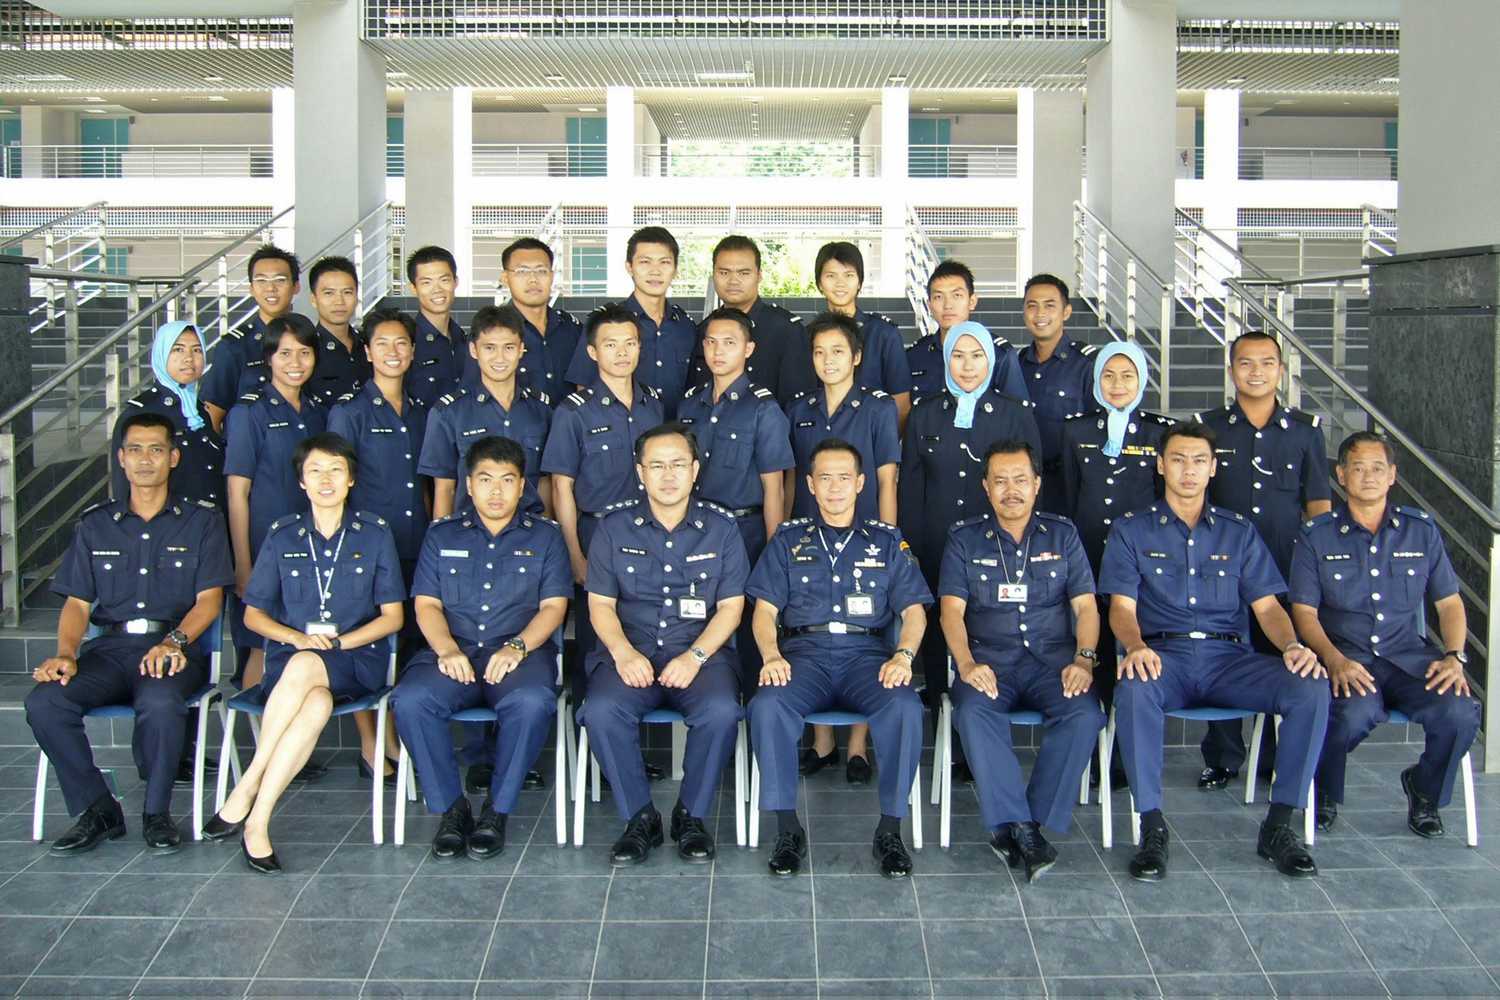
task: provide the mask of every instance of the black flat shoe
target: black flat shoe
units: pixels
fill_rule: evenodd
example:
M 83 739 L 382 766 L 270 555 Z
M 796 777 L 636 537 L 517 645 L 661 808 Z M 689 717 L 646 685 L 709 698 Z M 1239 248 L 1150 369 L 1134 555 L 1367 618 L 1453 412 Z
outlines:
M 1167 876 L 1169 855 L 1169 833 L 1165 826 L 1143 830 L 1140 847 L 1129 863 L 1129 873 L 1132 878 L 1141 881 L 1161 881 Z
M 493 775 L 493 766 L 485 764 L 477 764 L 467 767 L 465 774 L 465 791 L 470 794 L 488 794 Z
M 450 860 L 466 853 L 469 838 L 475 826 L 468 799 L 460 796 L 443 814 L 431 845 L 432 857 L 442 860 Z
M 369 781 L 374 779 L 374 769 L 360 756 L 356 760 L 358 774 L 362 780 Z M 384 774 L 384 786 L 389 787 L 395 787 L 397 780 L 397 772 L 393 769 L 390 773 Z
M 546 785 L 543 774 L 538 770 L 533 769 L 528 771 L 524 777 L 522 785 L 523 790 L 538 790 L 545 789 Z
M 72 827 L 51 844 L 49 851 L 52 855 L 67 856 L 81 854 L 92 850 L 105 840 L 120 839 L 126 832 L 123 812 L 113 798 L 105 795 L 82 813 Z
M 310 760 L 291 778 L 291 783 L 305 783 L 314 782 L 324 777 L 328 770 L 327 766 Z
M 469 858 L 481 861 L 488 860 L 503 853 L 506 844 L 505 835 L 507 815 L 496 813 L 487 799 L 482 808 L 481 813 L 467 839 L 467 853 Z
M 611 848 L 610 863 L 615 866 L 637 866 L 647 860 L 652 849 L 664 844 L 664 837 L 661 816 L 654 808 L 648 813 L 639 813 L 629 821 L 623 833 Z
M 1415 765 L 1403 771 L 1400 776 L 1402 788 L 1406 796 L 1408 804 L 1408 826 L 1411 831 L 1419 836 L 1430 839 L 1441 837 L 1445 835 L 1444 825 L 1435 802 L 1417 789 L 1415 783 Z
M 1265 822 L 1261 823 L 1257 845 L 1257 855 L 1275 864 L 1277 870 L 1288 877 L 1297 878 L 1315 877 L 1318 873 L 1315 862 L 1299 837 L 1289 824 Z
M 871 779 L 872 768 L 867 758 L 863 756 L 850 756 L 846 764 L 846 782 L 851 785 L 868 785 Z
M 1318 789 L 1315 811 L 1315 825 L 1317 830 L 1321 832 L 1330 831 L 1335 825 L 1338 814 L 1338 803 Z
M 143 838 L 148 849 L 154 854 L 164 855 L 176 853 L 181 847 L 181 834 L 175 822 L 169 813 L 143 814 Z
M 805 833 L 800 829 L 796 831 L 778 834 L 773 846 L 768 863 L 768 868 L 771 874 L 778 877 L 791 877 L 799 874 L 802 864 L 806 860 L 807 847 Z
M 989 846 L 993 854 L 1010 868 L 1016 867 L 1020 860 L 1016 852 L 1016 848 L 1011 836 L 1011 824 L 1006 823 L 993 833 L 989 841 Z
M 251 855 L 245 840 L 241 836 L 241 843 L 242 853 L 248 867 L 258 873 L 268 875 L 280 874 L 283 870 L 274 850 L 269 855 L 258 857 Z
M 1217 790 L 1226 788 L 1231 781 L 1238 777 L 1239 772 L 1235 770 L 1209 766 L 1205 766 L 1201 772 L 1197 781 L 1197 787 L 1202 790 Z
M 203 826 L 202 834 L 204 839 L 216 842 L 224 841 L 240 834 L 243 829 L 245 821 L 244 819 L 232 823 L 222 819 L 216 812 Z
M 1010 823 L 1010 838 L 1013 846 L 1011 863 L 1013 867 L 1024 864 L 1028 883 L 1032 882 L 1053 866 L 1058 856 L 1057 850 L 1044 837 L 1038 824 L 1034 822 Z
M 837 748 L 826 755 L 819 755 L 815 748 L 809 747 L 804 749 L 799 758 L 799 774 L 806 776 L 814 775 L 823 769 L 836 763 L 837 759 Z
M 685 809 L 674 809 L 670 825 L 670 837 L 678 846 L 678 855 L 683 861 L 694 864 L 706 864 L 714 859 L 716 852 L 714 840 L 702 820 L 689 815 Z
M 910 876 L 912 872 L 912 860 L 899 834 L 891 833 L 879 833 L 875 836 L 872 848 L 873 855 L 880 867 L 880 873 L 887 878 L 902 878 Z

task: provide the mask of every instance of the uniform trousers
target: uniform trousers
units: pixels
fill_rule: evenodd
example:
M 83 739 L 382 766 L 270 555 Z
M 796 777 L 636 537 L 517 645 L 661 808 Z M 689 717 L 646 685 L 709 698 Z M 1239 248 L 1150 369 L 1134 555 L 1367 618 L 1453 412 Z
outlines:
M 1243 724 L 1241 720 L 1210 721 L 1200 745 L 1205 765 L 1236 772 L 1241 769 L 1248 757 Z M 1265 656 L 1280 657 L 1279 648 L 1265 636 L 1254 614 L 1249 614 L 1252 648 Z M 1263 732 L 1260 762 L 1261 776 L 1268 776 L 1275 757 L 1276 731 L 1268 726 Z

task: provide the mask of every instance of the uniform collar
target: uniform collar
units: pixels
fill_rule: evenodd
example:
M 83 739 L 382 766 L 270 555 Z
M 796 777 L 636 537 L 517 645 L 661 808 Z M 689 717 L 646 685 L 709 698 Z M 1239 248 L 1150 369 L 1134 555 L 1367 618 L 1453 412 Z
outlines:
M 1019 543 L 1001 526 L 998 517 L 992 509 L 981 523 L 988 533 L 1016 547 L 1025 547 L 1038 532 L 1044 535 L 1049 534 L 1049 529 L 1034 509 L 1032 514 L 1023 532 L 1022 537 Z
M 1351 531 L 1359 531 L 1371 537 L 1383 533 L 1387 527 L 1398 530 L 1406 518 L 1397 511 L 1396 507 L 1390 500 L 1388 495 L 1384 515 L 1377 531 L 1372 534 L 1355 519 L 1346 500 L 1339 503 L 1333 510 L 1333 517 L 1338 524 L 1340 533 L 1345 535 Z
M 847 408 L 858 409 L 866 394 L 865 388 L 857 381 L 851 386 L 835 413 Z M 816 390 L 810 397 L 819 411 L 825 411 L 828 398 L 827 385 L 820 382 Z
M 683 520 L 673 529 L 667 529 L 656 517 L 649 498 L 643 498 L 642 502 L 635 508 L 635 516 L 632 520 L 636 526 L 651 524 L 669 535 L 673 534 L 691 527 L 703 530 L 704 522 L 700 510 L 695 509 L 694 501 L 689 501 Z
M 320 322 L 315 325 L 315 336 L 332 344 L 340 351 L 346 351 L 342 344 L 337 337 Z M 346 352 L 349 356 L 353 356 L 354 350 L 362 346 L 363 341 L 356 327 L 352 323 L 349 327 L 353 348 Z
M 373 375 L 368 381 L 364 382 L 360 390 L 360 396 L 369 401 L 372 406 L 381 407 L 387 406 L 388 404 Z M 405 380 L 403 376 L 403 394 L 405 405 L 409 407 L 416 402 L 409 394 L 405 393 Z
M 450 313 L 448 320 L 447 336 L 454 344 L 466 342 L 463 329 L 453 318 Z M 419 331 L 426 330 L 436 333 L 442 333 L 426 317 L 421 311 L 417 309 L 416 316 L 416 321 Z
M 727 388 L 721 400 L 735 401 L 750 394 L 750 382 L 748 372 L 744 372 L 734 381 Z M 712 404 L 713 400 L 713 393 L 712 374 L 708 385 L 704 387 L 705 400 Z
M 1267 427 L 1277 425 L 1284 430 L 1289 428 L 1289 418 L 1286 410 L 1278 398 L 1275 403 L 1271 416 L 1266 425 Z M 1254 427 L 1241 407 L 1237 397 L 1228 406 L 1228 422 L 1232 425 L 1242 422 L 1249 426 Z
M 274 406 L 285 405 L 295 413 L 301 411 L 292 407 L 289 401 L 275 386 L 271 380 L 267 379 L 264 384 L 265 390 L 264 399 Z M 310 397 L 305 386 L 299 395 L 299 403 L 304 409 L 310 400 Z
M 1054 360 L 1067 360 L 1075 354 L 1077 349 L 1077 344 L 1069 339 L 1064 332 L 1058 345 L 1046 363 L 1037 359 L 1036 349 L 1034 340 L 1021 349 L 1022 359 L 1033 364 L 1044 364 Z
M 826 529 L 831 532 L 843 533 L 849 531 L 855 531 L 868 537 L 869 533 L 865 526 L 861 523 L 861 519 L 857 515 L 850 526 L 833 526 L 826 523 L 820 510 L 815 510 L 813 517 L 813 526 L 818 529 Z
M 621 304 L 627 309 L 655 326 L 655 322 L 637 299 L 633 291 Z M 675 318 L 674 314 L 677 310 L 669 296 L 664 300 L 663 325 Z
M 498 400 L 484 385 L 481 379 L 477 378 L 470 386 L 477 403 L 495 402 L 498 406 Z M 512 401 L 512 407 L 524 399 L 531 399 L 531 393 L 528 387 L 523 386 L 518 383 L 514 386 Z
M 1166 501 L 1162 500 L 1152 505 L 1150 509 L 1154 522 L 1158 526 L 1174 523 L 1182 527 L 1185 532 L 1191 531 Z M 1206 525 L 1211 528 L 1216 527 L 1217 517 L 1211 504 L 1205 502 L 1202 515 L 1199 521 L 1199 525 Z
M 601 376 L 596 374 L 589 386 L 593 394 L 593 399 L 603 405 L 615 405 L 621 403 L 613 392 L 603 381 Z M 632 408 L 639 405 L 649 394 L 642 384 L 638 379 L 633 379 L 633 403 Z
M 111 518 L 115 523 L 120 523 L 125 517 L 135 517 L 142 520 L 131 510 L 128 496 L 117 500 L 110 501 L 105 509 L 109 511 Z M 180 498 L 169 496 L 166 504 L 156 516 L 158 518 L 168 514 L 179 517 L 183 516 L 185 502 Z
M 513 530 L 530 529 L 534 523 L 532 516 L 518 508 L 504 527 L 497 534 L 491 535 L 487 527 L 474 509 L 470 508 L 465 510 L 461 526 L 466 529 L 476 530 L 485 536 L 493 540 L 497 540 Z

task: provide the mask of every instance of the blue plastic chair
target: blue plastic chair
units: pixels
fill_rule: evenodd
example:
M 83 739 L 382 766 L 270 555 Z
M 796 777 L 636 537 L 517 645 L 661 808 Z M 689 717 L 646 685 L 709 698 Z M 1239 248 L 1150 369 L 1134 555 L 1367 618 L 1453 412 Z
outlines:
M 208 718 L 214 700 L 225 693 L 219 685 L 223 621 L 222 616 L 196 640 L 195 645 L 209 662 L 208 682 L 185 701 L 189 709 L 197 709 L 197 732 L 193 778 L 193 840 L 201 840 L 203 822 L 202 809 Z M 46 790 L 49 762 L 45 752 L 39 752 L 34 801 L 32 833 L 34 842 L 42 839 Z M 118 718 L 133 719 L 136 713 L 130 704 L 99 706 L 85 713 L 85 718 Z M 221 716 L 225 713 L 221 699 L 220 706 Z M 98 629 L 91 627 L 92 634 L 98 634 Z
M 1477 818 L 1471 753 L 1466 752 L 1461 761 L 1460 774 L 1464 797 L 1466 826 L 1466 844 L 1470 847 L 1478 847 Z M 1386 724 L 1404 725 L 1412 723 L 1411 718 L 1399 710 L 1389 709 Z

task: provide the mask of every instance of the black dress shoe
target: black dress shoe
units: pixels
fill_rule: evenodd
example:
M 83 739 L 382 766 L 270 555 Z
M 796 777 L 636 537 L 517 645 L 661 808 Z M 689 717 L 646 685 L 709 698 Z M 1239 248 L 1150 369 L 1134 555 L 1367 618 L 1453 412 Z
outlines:
M 174 854 L 181 848 L 181 835 L 175 822 L 169 813 L 143 814 L 143 838 L 148 849 L 155 854 Z
M 1202 790 L 1217 790 L 1225 788 L 1234 779 L 1238 777 L 1239 772 L 1235 770 L 1210 766 L 1205 766 L 1200 773 L 1197 783 L 1197 787 Z
M 477 764 L 467 767 L 465 775 L 465 791 L 470 794 L 488 794 L 493 776 L 493 766 L 486 764 Z
M 432 857 L 443 860 L 450 860 L 465 853 L 469 838 L 474 829 L 474 821 L 468 800 L 461 795 L 443 814 L 431 845 Z
M 1166 877 L 1168 869 L 1169 849 L 1169 832 L 1164 826 L 1144 829 L 1142 833 L 1141 845 L 1129 863 L 1129 873 L 1132 878 L 1142 881 L 1161 881 Z
M 952 769 L 952 781 L 956 783 L 974 783 L 974 776 L 970 767 L 967 763 L 966 759 L 958 759 L 953 762 Z
M 912 860 L 899 834 L 893 833 L 877 833 L 874 839 L 872 852 L 880 867 L 880 873 L 887 878 L 902 878 L 912 875 Z
M 310 760 L 291 778 L 291 783 L 307 783 L 319 780 L 326 775 L 328 770 L 327 766 Z
M 647 813 L 639 813 L 629 821 L 623 833 L 611 848 L 611 864 L 615 866 L 631 866 L 640 864 L 647 860 L 652 848 L 663 845 L 664 839 L 661 816 L 654 808 Z
M 836 763 L 837 759 L 837 748 L 826 755 L 821 755 L 812 747 L 805 748 L 799 758 L 799 774 L 806 776 L 814 775 L 823 769 Z
M 849 756 L 846 765 L 846 783 L 853 785 L 868 785 L 872 775 L 872 768 L 867 758 L 863 756 Z
M 799 874 L 802 864 L 806 857 L 807 849 L 805 832 L 799 829 L 793 832 L 779 833 L 774 841 L 768 864 L 768 869 L 772 875 L 780 877 L 791 877 Z
M 1006 823 L 994 832 L 988 842 L 992 853 L 1009 867 L 1014 868 L 1019 862 L 1016 847 L 1011 835 L 1011 828 L 1014 824 Z
M 685 862 L 696 864 L 706 864 L 714 859 L 716 852 L 714 840 L 702 820 L 691 816 L 685 809 L 680 808 L 673 811 L 670 826 L 670 837 L 678 846 L 678 855 Z
M 544 776 L 539 770 L 533 769 L 527 771 L 523 779 L 522 786 L 523 790 L 540 790 L 546 787 Z
M 361 779 L 368 781 L 373 780 L 374 774 L 373 769 L 361 756 L 357 758 L 357 771 Z M 394 787 L 397 780 L 397 772 L 393 769 L 392 771 L 384 775 L 384 785 L 387 787 Z
M 174 785 L 192 785 L 194 778 L 194 763 L 192 757 L 184 757 L 179 763 L 174 778 Z
M 643 760 L 644 771 L 649 782 L 655 783 L 665 780 L 667 776 L 666 770 L 655 764 L 649 761 Z
M 126 833 L 126 827 L 122 810 L 112 797 L 105 795 L 83 812 L 73 826 L 51 844 L 50 853 L 57 855 L 72 855 L 81 854 L 93 849 L 105 839 L 118 839 Z
M 1297 834 L 1288 823 L 1272 823 L 1268 820 L 1261 823 L 1256 852 L 1263 858 L 1274 863 L 1278 870 L 1287 877 L 1304 878 L 1316 876 L 1318 872 L 1315 862 Z
M 1315 809 L 1315 821 L 1316 829 L 1321 832 L 1326 832 L 1332 829 L 1336 822 L 1338 814 L 1338 802 L 1318 788 Z
M 216 812 L 203 826 L 202 834 L 205 840 L 217 842 L 225 841 L 240 834 L 244 826 L 244 819 L 231 823 L 222 819 Z
M 1417 789 L 1415 783 L 1415 765 L 1403 771 L 1400 776 L 1402 787 L 1408 801 L 1408 827 L 1413 833 L 1429 839 L 1445 836 L 1445 829 L 1435 801 L 1429 798 Z
M 1010 824 L 1010 837 L 1013 845 L 1011 865 L 1024 864 L 1028 882 L 1033 882 L 1042 874 L 1053 866 L 1058 856 L 1057 850 L 1045 839 L 1037 823 L 1028 821 L 1019 823 Z
M 242 854 L 249 868 L 258 873 L 268 875 L 280 874 L 283 869 L 274 851 L 267 855 L 259 857 L 251 855 L 244 838 L 241 837 Z
M 496 813 L 487 799 L 482 808 L 479 819 L 475 822 L 467 839 L 467 854 L 471 859 L 484 861 L 503 853 L 505 846 L 505 831 L 507 815 Z

